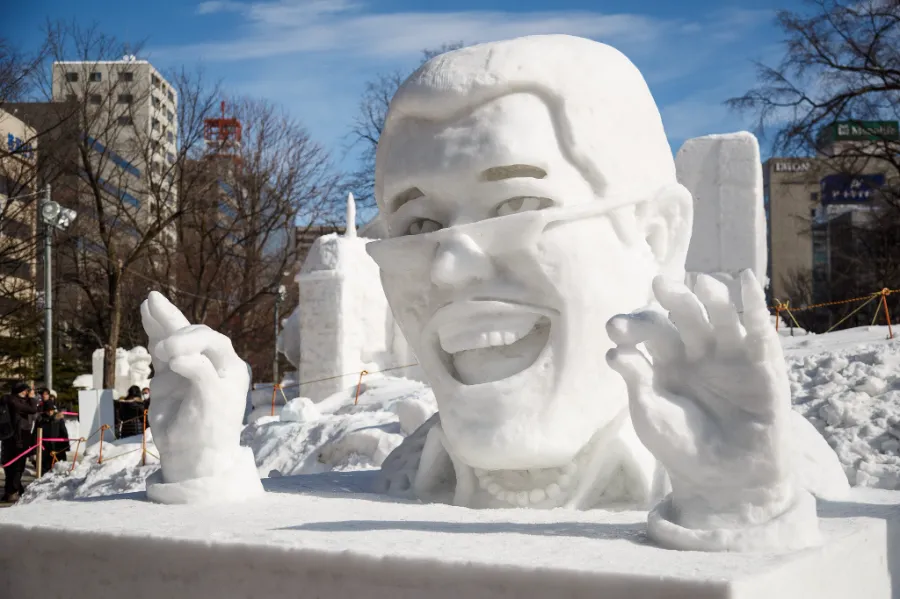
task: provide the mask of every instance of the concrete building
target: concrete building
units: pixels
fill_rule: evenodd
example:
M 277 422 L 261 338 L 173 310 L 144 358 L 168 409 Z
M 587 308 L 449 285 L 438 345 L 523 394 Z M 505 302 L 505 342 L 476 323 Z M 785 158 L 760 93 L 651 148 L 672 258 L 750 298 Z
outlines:
M 791 299 L 791 281 L 804 276 L 812 283 L 812 301 L 821 302 L 839 299 L 831 295 L 836 264 L 831 255 L 837 250 L 849 247 L 843 241 L 852 245 L 853 236 L 848 231 L 866 221 L 873 209 L 878 190 L 897 175 L 891 164 L 868 155 L 870 150 L 884 152 L 873 145 L 873 136 L 880 140 L 899 140 L 897 122 L 839 122 L 823 130 L 818 156 L 813 157 L 771 158 L 763 164 L 764 200 L 766 206 L 770 288 L 770 299 L 785 301 Z
M 100 186 L 136 216 L 156 214 L 156 208 L 162 211 L 175 210 L 176 200 L 172 167 L 176 162 L 178 134 L 178 93 L 149 62 L 127 56 L 117 61 L 72 61 L 54 62 L 52 69 L 52 98 L 54 103 L 74 102 L 87 107 L 80 129 L 94 153 Z M 175 228 L 171 227 L 163 232 L 163 243 L 174 245 L 177 241 Z M 166 205 L 156 206 L 157 201 L 163 201 Z M 157 193 L 149 193 L 155 185 Z
M 37 209 L 38 201 L 37 176 L 37 143 L 34 129 L 12 114 L 0 109 L 0 139 L 4 143 L 0 152 L 0 336 L 7 340 L 12 336 L 23 334 L 13 324 L 34 307 L 36 299 L 37 243 Z M 23 366 L 24 356 L 8 351 L 0 354 L 0 379 L 10 379 L 12 370 Z M 35 335 L 36 331 L 32 329 L 25 334 Z

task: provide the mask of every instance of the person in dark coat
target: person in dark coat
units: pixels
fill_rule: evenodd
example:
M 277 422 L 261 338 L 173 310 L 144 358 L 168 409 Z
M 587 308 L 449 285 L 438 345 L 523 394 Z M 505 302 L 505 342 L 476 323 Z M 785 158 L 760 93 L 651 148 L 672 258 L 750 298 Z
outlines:
M 33 445 L 32 425 L 30 417 L 37 414 L 36 402 L 32 399 L 33 391 L 27 383 L 21 382 L 14 385 L 11 393 L 0 400 L 4 402 L 8 408 L 13 431 L 12 437 L 2 441 L 0 445 L 0 460 L 4 464 L 5 484 L 3 502 L 17 502 L 24 490 L 24 486 L 21 479 L 26 467 L 26 457 L 24 456 L 10 463 L 14 459 L 27 450 Z
M 140 387 L 134 386 L 129 388 L 127 396 L 123 399 L 116 402 L 119 415 L 120 429 L 120 438 L 143 434 L 143 422 L 144 402 Z
M 65 439 L 65 441 L 50 441 L 44 442 L 41 463 L 41 469 L 42 475 L 50 471 L 55 461 L 66 461 L 68 452 L 71 448 L 68 440 L 69 436 L 64 417 L 53 401 L 48 399 L 43 402 L 42 412 L 38 417 L 36 423 L 36 430 L 41 428 L 43 439 Z

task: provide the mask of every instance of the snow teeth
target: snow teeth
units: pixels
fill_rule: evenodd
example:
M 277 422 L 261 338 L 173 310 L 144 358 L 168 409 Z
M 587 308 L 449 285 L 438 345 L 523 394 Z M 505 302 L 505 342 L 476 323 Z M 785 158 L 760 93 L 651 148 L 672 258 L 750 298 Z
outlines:
M 524 332 L 511 330 L 506 330 L 482 332 L 471 332 L 465 331 L 448 334 L 440 334 L 439 338 L 442 349 L 449 354 L 454 354 L 468 350 L 511 345 L 526 336 L 532 329 L 530 328 Z

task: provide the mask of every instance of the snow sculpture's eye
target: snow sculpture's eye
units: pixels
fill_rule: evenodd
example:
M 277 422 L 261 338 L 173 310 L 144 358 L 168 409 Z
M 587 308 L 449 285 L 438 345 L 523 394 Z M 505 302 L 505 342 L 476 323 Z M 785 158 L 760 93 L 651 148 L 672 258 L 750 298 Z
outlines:
M 422 218 L 413 221 L 407 228 L 406 235 L 416 235 L 430 233 L 441 229 L 443 225 L 433 220 Z
M 524 196 L 512 198 L 503 202 L 497 206 L 496 210 L 497 216 L 503 216 L 516 213 L 543 209 L 553 204 L 549 199 L 536 197 Z

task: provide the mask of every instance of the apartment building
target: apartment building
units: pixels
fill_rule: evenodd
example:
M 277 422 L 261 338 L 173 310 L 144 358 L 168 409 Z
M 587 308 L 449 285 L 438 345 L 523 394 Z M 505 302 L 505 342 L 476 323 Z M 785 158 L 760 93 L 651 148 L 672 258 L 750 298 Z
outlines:
M 147 61 L 128 56 L 116 61 L 74 61 L 54 62 L 52 69 L 52 98 L 55 103 L 74 102 L 87 108 L 81 118 L 82 134 L 95 155 L 100 186 L 140 219 L 175 209 L 177 201 L 174 169 L 178 148 L 178 98 L 176 89 Z M 163 243 L 176 244 L 175 227 L 164 230 Z
M 37 145 L 34 129 L 12 114 L 0 109 L 0 139 L 3 147 L 0 151 L 0 336 L 5 340 L 24 333 L 13 324 L 34 306 L 36 298 L 35 278 L 37 267 L 37 208 L 39 191 L 36 187 L 36 167 Z M 8 350 L 0 355 L 0 379 L 9 379 L 13 371 L 23 366 L 24 357 Z M 34 329 L 24 334 L 37 334 Z

